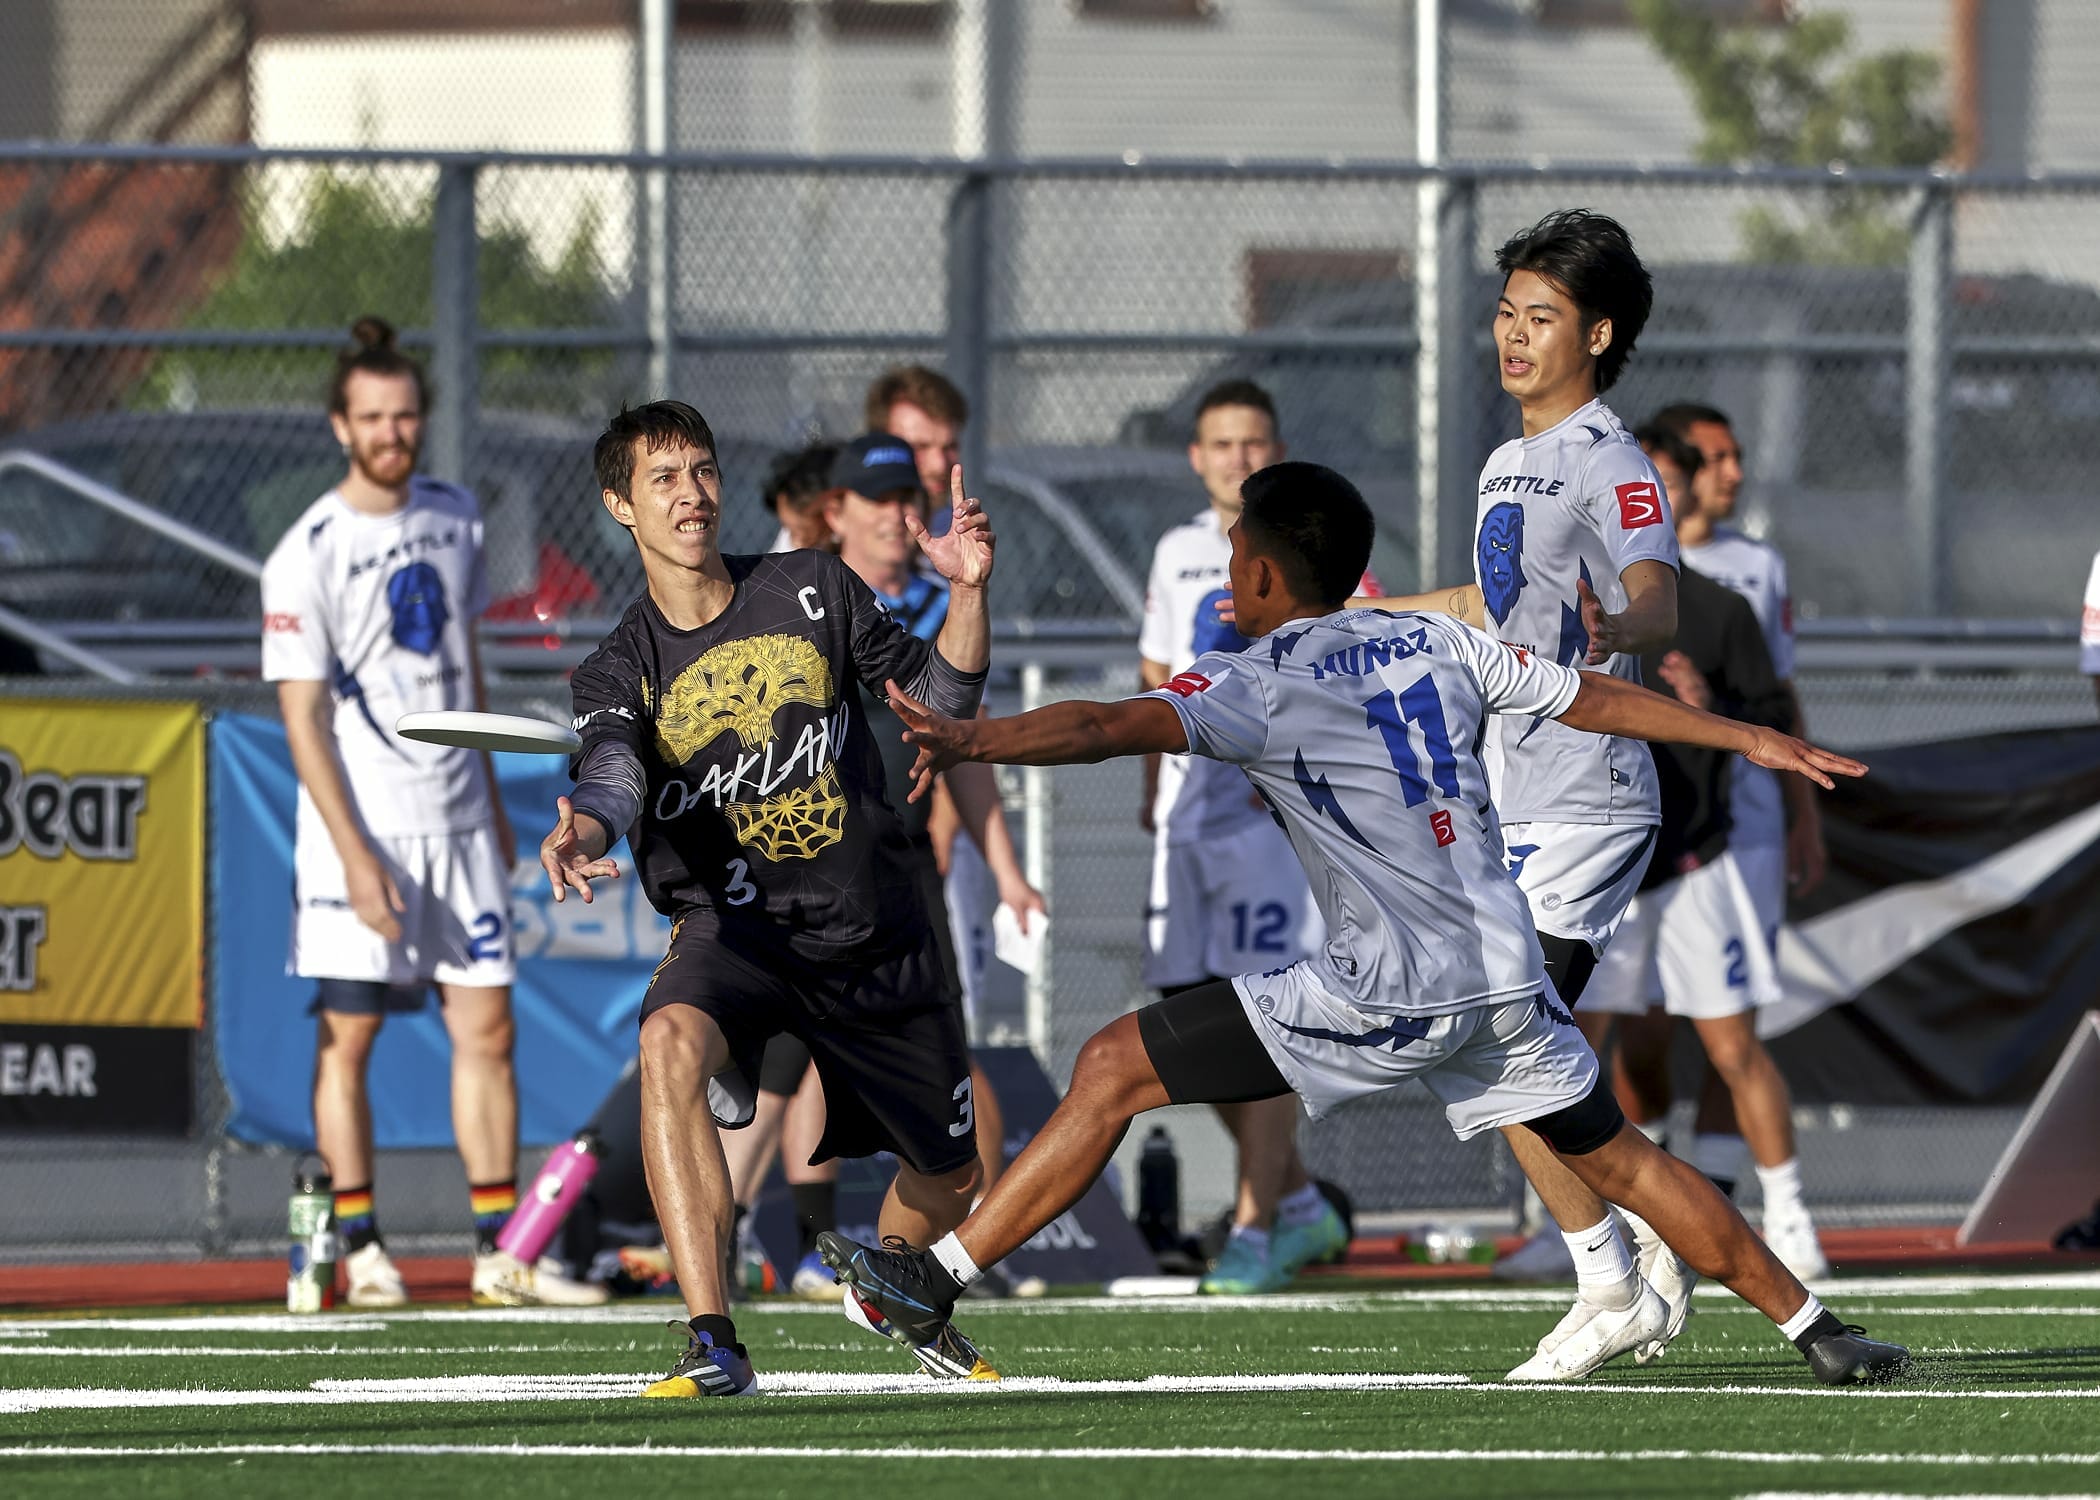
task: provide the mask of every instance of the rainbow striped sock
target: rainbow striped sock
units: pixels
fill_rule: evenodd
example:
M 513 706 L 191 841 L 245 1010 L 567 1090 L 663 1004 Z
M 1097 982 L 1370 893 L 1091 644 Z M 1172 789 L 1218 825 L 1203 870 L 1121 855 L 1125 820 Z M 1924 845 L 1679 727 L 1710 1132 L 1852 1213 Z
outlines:
M 516 1208 L 517 1194 L 515 1179 L 490 1184 L 470 1185 L 470 1203 L 475 1225 L 477 1254 L 489 1254 L 496 1248 L 496 1239 Z
M 374 1196 L 372 1186 L 366 1186 L 335 1191 L 333 1198 L 337 1230 L 345 1254 L 352 1253 L 379 1239 L 374 1208 Z

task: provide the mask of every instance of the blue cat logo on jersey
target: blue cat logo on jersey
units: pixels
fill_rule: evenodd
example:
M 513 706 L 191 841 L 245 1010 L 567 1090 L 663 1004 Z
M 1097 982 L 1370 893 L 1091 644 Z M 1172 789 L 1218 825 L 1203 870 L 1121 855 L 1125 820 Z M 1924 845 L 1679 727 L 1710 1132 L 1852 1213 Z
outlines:
M 1193 653 L 1197 655 L 1213 652 L 1232 654 L 1242 652 L 1248 643 L 1233 624 L 1221 621 L 1216 607 L 1231 597 L 1229 588 L 1213 589 L 1203 597 L 1196 609 L 1192 640 Z
M 417 561 L 400 568 L 388 579 L 387 596 L 392 618 L 391 634 L 394 641 L 403 648 L 426 656 L 434 653 L 450 616 L 443 578 L 429 562 Z
M 1482 520 L 1477 541 L 1476 559 L 1484 606 L 1498 624 L 1506 623 L 1528 581 L 1522 567 L 1524 510 L 1516 502 L 1501 502 L 1490 508 Z

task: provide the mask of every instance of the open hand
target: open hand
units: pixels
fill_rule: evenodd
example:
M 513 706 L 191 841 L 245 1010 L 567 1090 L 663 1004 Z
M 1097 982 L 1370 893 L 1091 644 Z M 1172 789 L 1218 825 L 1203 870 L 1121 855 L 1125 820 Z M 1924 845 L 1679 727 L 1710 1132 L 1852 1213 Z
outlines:
M 368 851 L 364 858 L 345 862 L 346 896 L 354 913 L 364 925 L 390 943 L 399 941 L 403 932 L 398 917 L 405 911 L 405 904 L 396 884 L 380 859 Z
M 1826 789 L 1835 789 L 1830 775 L 1863 776 L 1869 768 L 1863 763 L 1819 748 L 1801 740 L 1768 728 L 1759 727 L 1754 730 L 1755 744 L 1743 754 L 1754 763 L 1775 771 L 1799 773 Z
M 597 878 L 616 879 L 620 873 L 617 860 L 589 854 L 575 823 L 575 814 L 570 798 L 557 798 L 558 824 L 540 846 L 540 862 L 549 877 L 553 898 L 558 903 L 564 901 L 568 888 L 578 891 L 587 904 L 593 900 L 592 880 Z
M 1577 592 L 1581 623 L 1590 641 L 1584 664 L 1591 666 L 1601 665 L 1623 650 L 1626 637 L 1621 627 L 1619 617 L 1607 611 L 1586 579 L 1577 578 Z
M 1659 674 L 1680 700 L 1689 706 L 1704 711 L 1712 711 L 1714 698 L 1709 680 L 1684 652 L 1673 650 L 1663 656 L 1659 665 Z
M 915 802 L 930 791 L 934 779 L 950 766 L 969 758 L 965 752 L 973 721 L 951 719 L 936 714 L 905 692 L 895 681 L 885 683 L 889 706 L 906 724 L 905 741 L 917 747 L 919 754 L 910 771 L 913 785 L 907 800 Z
M 992 570 L 994 536 L 979 501 L 965 495 L 962 470 L 959 464 L 951 469 L 952 522 L 946 535 L 935 538 L 917 516 L 907 510 L 904 518 L 907 529 L 934 567 L 953 587 L 983 588 Z

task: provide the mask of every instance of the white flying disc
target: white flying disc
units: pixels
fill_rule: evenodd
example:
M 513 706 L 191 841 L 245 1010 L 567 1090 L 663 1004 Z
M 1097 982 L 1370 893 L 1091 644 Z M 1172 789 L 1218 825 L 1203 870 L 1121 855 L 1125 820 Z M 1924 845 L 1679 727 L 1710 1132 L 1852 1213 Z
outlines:
M 581 747 L 581 737 L 568 726 L 528 716 L 461 710 L 442 710 L 407 713 L 397 720 L 396 733 L 406 739 L 479 750 L 568 755 Z

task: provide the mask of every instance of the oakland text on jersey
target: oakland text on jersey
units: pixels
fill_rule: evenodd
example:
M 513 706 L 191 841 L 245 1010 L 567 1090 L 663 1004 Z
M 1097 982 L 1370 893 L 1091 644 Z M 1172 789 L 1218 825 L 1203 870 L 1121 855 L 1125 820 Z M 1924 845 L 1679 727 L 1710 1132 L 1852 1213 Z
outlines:
M 804 785 L 821 780 L 841 754 L 850 722 L 849 701 L 841 698 L 830 718 L 801 727 L 792 747 L 776 760 L 776 752 L 786 743 L 783 737 L 769 737 L 758 750 L 733 746 L 726 764 L 721 757 L 705 767 L 695 786 L 683 777 L 666 780 L 655 799 L 654 812 L 658 821 L 671 821 L 703 804 L 718 811 L 726 804 L 745 804 L 747 814 L 761 814 L 762 805 L 780 793 L 790 780 L 800 779 Z M 684 769 L 690 774 L 695 766 L 687 760 Z

